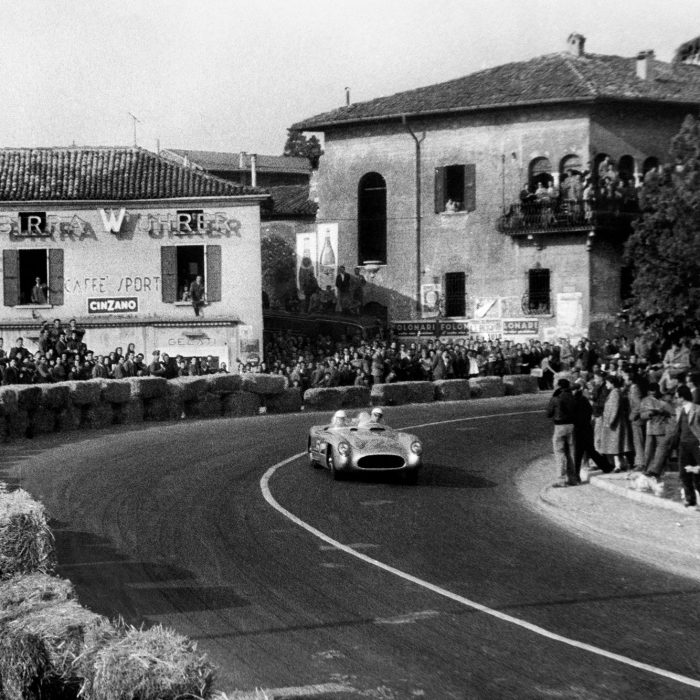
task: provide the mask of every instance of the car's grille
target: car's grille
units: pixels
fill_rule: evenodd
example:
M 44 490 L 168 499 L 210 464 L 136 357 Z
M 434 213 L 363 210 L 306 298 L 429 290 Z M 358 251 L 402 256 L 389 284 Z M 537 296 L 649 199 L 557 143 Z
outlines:
M 399 469 L 405 466 L 404 458 L 399 455 L 368 455 L 370 456 L 361 457 L 358 461 L 358 467 L 362 469 Z

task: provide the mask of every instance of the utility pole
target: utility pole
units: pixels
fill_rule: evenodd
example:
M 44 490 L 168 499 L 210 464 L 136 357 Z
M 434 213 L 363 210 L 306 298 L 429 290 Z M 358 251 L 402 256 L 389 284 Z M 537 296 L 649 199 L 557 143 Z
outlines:
M 137 137 L 136 128 L 137 130 L 136 124 L 138 123 L 142 123 L 137 117 L 130 112 L 128 112 L 129 115 L 133 121 L 133 129 L 134 147 L 137 147 Z

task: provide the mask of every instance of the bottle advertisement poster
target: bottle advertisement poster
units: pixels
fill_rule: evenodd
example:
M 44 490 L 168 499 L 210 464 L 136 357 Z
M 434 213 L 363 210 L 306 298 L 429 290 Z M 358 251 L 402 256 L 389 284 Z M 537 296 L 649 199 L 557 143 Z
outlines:
M 329 224 L 319 224 L 316 231 L 297 233 L 296 238 L 297 268 L 298 284 L 300 298 L 305 299 L 313 292 L 317 285 L 322 291 L 329 285 L 334 292 L 338 265 L 338 223 Z

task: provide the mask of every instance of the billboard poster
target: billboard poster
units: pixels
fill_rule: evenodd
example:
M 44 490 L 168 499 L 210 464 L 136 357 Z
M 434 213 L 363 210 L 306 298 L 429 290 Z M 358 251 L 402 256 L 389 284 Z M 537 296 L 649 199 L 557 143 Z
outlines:
M 317 226 L 317 247 L 318 251 L 317 264 L 317 275 L 319 286 L 324 290 L 329 284 L 331 289 L 335 290 L 335 280 L 337 275 L 338 263 L 338 223 L 324 223 Z
M 318 268 L 317 264 L 318 256 L 317 243 L 318 243 L 316 231 L 296 233 L 297 282 L 300 299 L 307 299 L 313 292 L 318 284 Z
M 526 318 L 522 319 L 511 319 L 503 321 L 503 333 L 506 335 L 516 335 L 537 336 L 539 333 L 539 319 L 535 318 Z
M 421 287 L 421 305 L 423 317 L 428 317 L 437 316 L 439 311 L 439 305 L 442 289 L 440 284 L 423 284 Z

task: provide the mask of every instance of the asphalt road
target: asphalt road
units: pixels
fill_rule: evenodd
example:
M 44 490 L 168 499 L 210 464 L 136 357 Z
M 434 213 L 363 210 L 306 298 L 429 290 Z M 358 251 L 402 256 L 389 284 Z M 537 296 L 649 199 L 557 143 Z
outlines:
M 312 414 L 173 424 L 4 447 L 2 479 L 17 480 L 46 505 L 53 516 L 61 573 L 75 581 L 81 601 L 93 610 L 134 622 L 163 622 L 194 638 L 220 667 L 220 689 L 290 688 L 277 696 L 328 698 L 683 698 L 700 697 L 700 585 L 602 548 L 554 524 L 525 505 L 516 484 L 530 462 L 548 452 L 550 429 L 541 411 L 545 399 L 539 396 L 387 409 L 387 422 L 397 427 L 414 426 L 424 442 L 427 464 L 416 487 L 378 478 L 333 482 L 326 471 L 312 469 L 305 458 L 284 461 L 305 449 L 306 429 L 322 417 Z M 269 501 L 264 498 L 260 480 L 268 473 Z M 298 519 L 297 523 L 271 505 L 271 501 Z

